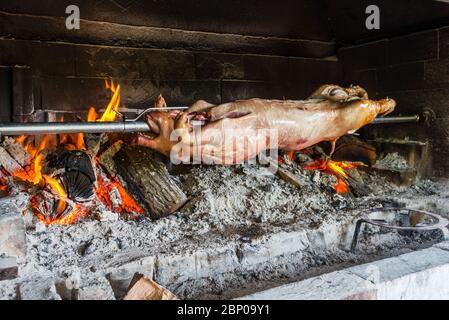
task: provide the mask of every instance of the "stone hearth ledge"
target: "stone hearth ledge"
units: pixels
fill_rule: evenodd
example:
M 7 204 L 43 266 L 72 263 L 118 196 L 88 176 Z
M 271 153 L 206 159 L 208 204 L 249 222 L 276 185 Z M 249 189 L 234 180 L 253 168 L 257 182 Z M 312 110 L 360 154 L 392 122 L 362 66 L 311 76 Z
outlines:
M 300 281 L 280 286 L 238 298 L 237 300 L 275 300 L 280 299 L 303 300 L 339 300 L 343 299 L 356 300 L 362 299 L 379 300 L 426 299 L 449 299 L 449 241 L 445 241 L 428 248 L 381 260 L 348 268 Z
M 8 294 L 6 287 L 18 285 L 19 292 L 30 292 L 28 283 L 36 281 L 34 276 L 21 273 L 19 263 L 19 276 L 15 282 L 7 281 L 0 281 L 0 298 L 13 299 L 29 298 L 34 299 L 59 299 L 59 295 L 64 299 L 119 299 L 123 297 L 132 278 L 136 272 L 144 274 L 172 291 L 185 283 L 202 279 L 212 279 L 223 275 L 245 270 L 257 270 L 263 268 L 264 264 L 282 257 L 294 255 L 299 261 L 309 249 L 319 253 L 342 245 L 349 246 L 357 215 L 354 211 L 338 221 L 325 222 L 320 227 L 308 229 L 298 227 L 246 239 L 236 238 L 228 239 L 224 245 L 222 235 L 209 233 L 177 244 L 169 250 L 159 249 L 150 253 L 136 248 L 132 250 L 122 250 L 107 258 L 95 255 L 84 261 L 83 266 L 73 267 L 81 274 L 75 282 L 79 283 L 75 293 L 69 279 L 56 275 L 51 275 L 46 278 L 48 285 L 33 296 L 25 294 L 7 298 Z M 98 270 L 90 271 L 88 265 L 96 265 Z M 16 217 L 21 221 L 24 217 L 16 213 Z M 97 284 L 94 278 L 102 283 Z M 48 297 L 51 292 L 54 296 Z M 54 285 L 57 289 L 55 293 Z
M 249 271 L 256 273 L 280 265 L 293 263 L 307 267 L 309 257 L 318 257 L 330 250 L 341 248 L 349 248 L 354 229 L 354 225 L 359 216 L 360 208 L 352 211 L 346 211 L 344 215 L 336 215 L 322 221 L 319 226 L 298 224 L 287 226 L 272 227 L 269 232 L 262 235 L 243 235 L 239 233 L 224 234 L 216 232 L 207 232 L 194 237 L 144 247 L 140 246 L 130 247 L 112 253 L 108 251 L 93 252 L 79 259 L 78 264 L 73 264 L 75 285 L 67 282 L 71 275 L 72 270 L 64 270 L 64 274 L 56 274 L 57 268 L 47 270 L 56 287 L 57 294 L 64 299 L 91 298 L 95 296 L 99 299 L 121 299 L 134 273 L 142 273 L 177 294 L 180 289 L 202 281 L 223 281 L 228 275 L 243 274 Z M 379 283 L 374 283 L 363 278 L 360 270 L 354 267 L 354 271 L 349 273 L 351 280 L 345 277 L 349 269 L 337 271 L 342 283 L 348 283 L 349 287 L 364 288 L 345 294 L 329 296 L 329 299 L 344 298 L 382 298 L 382 290 Z M 0 281 L 0 298 L 14 299 L 10 289 L 14 287 L 20 291 L 27 291 L 25 283 L 28 277 L 33 278 L 34 264 L 27 264 L 19 260 L 19 276 L 13 280 Z M 433 248 L 438 254 L 431 256 L 440 264 L 449 263 L 449 251 L 444 249 L 444 242 Z M 407 270 L 410 274 L 420 272 L 428 266 L 415 264 Z M 400 266 L 408 264 L 402 261 L 407 255 L 386 260 L 396 262 Z M 20 230 L 23 235 L 23 241 L 31 246 L 30 239 L 25 239 L 25 229 L 22 221 Z M 27 216 L 21 216 L 20 211 L 16 211 L 17 220 L 27 220 Z M 86 221 L 87 231 L 91 230 L 95 224 Z M 410 206 L 415 206 L 423 201 L 414 199 Z M 15 210 L 4 212 L 4 217 L 9 217 Z M 443 263 L 439 263 L 438 256 L 448 259 Z M 7 206 L 9 201 L 4 199 L 0 203 Z M 420 257 L 421 262 L 429 263 L 426 259 Z M 47 292 L 54 292 L 51 285 Z M 24 289 L 20 290 L 20 285 L 25 285 Z M 316 278 L 303 281 L 311 281 Z
M 144 274 L 161 285 L 173 290 L 187 282 L 203 279 L 211 279 L 240 270 L 257 270 L 259 266 L 284 256 L 295 255 L 295 259 L 300 259 L 303 252 L 312 249 L 318 252 L 327 250 L 342 244 L 349 245 L 353 230 L 354 216 L 329 225 L 325 224 L 317 229 L 307 229 L 284 231 L 266 235 L 244 242 L 239 239 L 231 240 L 225 245 L 220 237 L 209 234 L 203 240 L 200 236 L 193 244 L 187 241 L 177 248 L 173 248 L 172 252 L 158 253 L 153 256 L 137 257 L 133 261 L 115 263 L 113 258 L 105 267 L 104 272 L 114 290 L 115 298 L 122 298 L 132 278 L 136 272 Z M 198 244 L 207 242 L 208 246 L 202 248 Z M 123 257 L 117 257 L 119 262 Z M 216 247 L 210 244 L 217 243 Z M 123 252 L 124 257 L 128 256 Z M 193 250 L 188 248 L 198 248 Z

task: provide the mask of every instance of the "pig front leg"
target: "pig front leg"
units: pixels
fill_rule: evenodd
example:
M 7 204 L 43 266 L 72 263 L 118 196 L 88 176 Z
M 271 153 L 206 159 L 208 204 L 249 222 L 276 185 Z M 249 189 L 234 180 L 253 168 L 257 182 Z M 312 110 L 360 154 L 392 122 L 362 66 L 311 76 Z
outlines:
M 174 146 L 178 144 L 184 144 L 185 148 L 186 149 L 190 148 L 193 143 L 192 135 L 190 126 L 189 126 L 187 113 L 179 112 L 175 118 L 175 119 L 167 112 L 151 112 L 144 118 L 152 133 L 157 135 L 156 137 L 152 137 L 142 134 L 138 134 L 132 139 L 132 144 L 150 148 L 168 157 L 170 157 Z

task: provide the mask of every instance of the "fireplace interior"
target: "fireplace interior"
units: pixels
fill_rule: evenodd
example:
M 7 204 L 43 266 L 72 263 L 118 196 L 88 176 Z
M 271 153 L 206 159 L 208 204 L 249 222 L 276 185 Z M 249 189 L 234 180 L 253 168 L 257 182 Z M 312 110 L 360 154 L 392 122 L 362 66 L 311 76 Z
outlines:
M 72 1 L 40 1 L 14 2 L 0 0 L 0 269 L 0 299 L 146 299 L 133 289 L 140 274 L 153 285 L 163 286 L 171 299 L 220 299 L 241 298 L 337 270 L 429 248 L 447 239 L 449 156 L 448 72 L 449 60 L 449 4 L 445 1 L 414 0 L 386 1 L 325 0 L 254 1 L 120 1 L 116 0 L 78 1 L 80 14 L 79 29 L 68 30 L 66 9 Z M 397 104 L 393 112 L 337 140 L 334 153 L 330 142 L 322 142 L 301 150 L 276 153 L 274 174 L 265 164 L 243 163 L 234 165 L 174 164 L 164 155 L 133 143 L 137 132 L 106 132 L 105 126 L 92 132 L 91 125 L 112 124 L 138 125 L 146 109 L 167 107 L 179 111 L 202 99 L 214 105 L 253 98 L 287 100 L 305 100 L 323 84 L 335 84 L 349 89 L 353 84 L 365 89 L 371 99 L 393 98 Z M 367 30 L 365 7 L 375 4 L 381 9 L 380 30 Z M 27 130 L 31 124 L 49 125 L 41 135 Z M 68 125 L 86 128 L 68 132 Z

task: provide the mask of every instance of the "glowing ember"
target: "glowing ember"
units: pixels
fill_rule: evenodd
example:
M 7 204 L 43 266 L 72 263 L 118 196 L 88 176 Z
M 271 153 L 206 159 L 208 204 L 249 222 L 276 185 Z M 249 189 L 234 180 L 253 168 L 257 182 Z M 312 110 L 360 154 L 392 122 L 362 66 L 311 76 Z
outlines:
M 113 178 L 109 178 L 110 181 L 106 181 L 98 177 L 97 184 L 98 182 L 98 187 L 96 190 L 96 195 L 109 209 L 113 209 L 113 204 L 111 200 L 109 195 L 111 190 L 115 188 L 118 192 L 120 196 L 121 202 L 121 207 L 117 208 L 118 213 L 129 212 L 133 212 L 141 214 L 143 213 L 143 210 L 137 203 L 126 191 L 121 184 L 114 179 Z
M 284 164 L 286 162 L 285 159 L 286 158 L 290 161 L 295 161 L 295 151 L 290 151 L 283 156 L 284 157 L 279 157 L 278 160 L 279 163 Z
M 28 137 L 24 135 L 16 138 L 16 141 L 21 144 L 29 154 L 32 161 L 29 167 L 19 171 L 7 174 L 16 178 L 27 182 L 44 190 L 47 186 L 57 199 L 57 203 L 54 207 L 48 204 L 49 199 L 41 195 L 36 195 L 31 198 L 30 203 L 33 214 L 40 220 L 46 224 L 73 224 L 77 219 L 89 215 L 89 210 L 84 204 L 74 203 L 68 197 L 66 191 L 59 180 L 56 178 L 42 173 L 43 166 L 47 151 L 58 147 L 62 147 L 67 150 L 86 150 L 86 147 L 83 133 L 75 134 L 44 135 L 36 148 L 35 143 L 35 137 Z M 121 203 L 115 209 L 120 213 L 143 213 L 144 211 L 130 195 L 126 191 L 120 183 L 111 178 L 106 182 L 98 178 L 96 191 L 97 199 L 103 203 L 112 210 L 112 201 L 110 197 L 110 192 L 114 187 L 120 196 Z M 98 120 L 98 115 L 94 107 L 90 107 L 87 118 L 87 122 L 100 121 L 115 121 L 118 114 L 118 110 L 120 103 L 120 85 L 116 85 L 112 82 L 106 81 L 106 88 L 110 90 L 113 94 L 111 99 L 101 117 Z M 4 179 L 0 182 L 0 190 L 7 191 L 6 182 Z M 40 211 L 42 210 L 46 212 L 52 211 L 51 219 Z
M 62 218 L 60 219 L 53 220 L 47 223 L 48 224 L 73 224 L 78 219 L 82 217 L 86 217 L 89 212 L 89 210 L 81 205 L 80 204 L 76 204 L 74 209 L 68 214 Z
M 337 162 L 339 161 L 328 160 L 327 162 L 323 159 L 318 159 L 313 163 L 305 166 L 304 168 L 307 170 L 318 170 L 327 174 L 334 175 L 337 179 L 337 184 L 333 187 L 337 193 L 345 193 L 349 191 L 348 186 L 345 180 L 349 178 L 345 170 L 355 168 L 359 165 L 357 164 L 345 161 Z
M 0 191 L 5 192 L 3 193 L 8 193 L 8 188 L 6 182 L 7 181 L 3 178 L 0 178 Z

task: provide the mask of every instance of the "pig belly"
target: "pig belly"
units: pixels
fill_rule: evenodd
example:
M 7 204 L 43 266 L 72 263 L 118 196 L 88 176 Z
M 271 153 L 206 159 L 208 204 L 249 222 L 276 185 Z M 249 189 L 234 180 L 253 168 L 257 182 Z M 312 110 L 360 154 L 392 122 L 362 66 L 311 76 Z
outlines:
M 298 150 L 306 148 L 326 139 L 335 130 L 329 130 L 336 116 L 328 113 L 312 113 L 300 110 L 283 109 L 271 109 L 267 112 L 247 115 L 240 118 L 224 119 L 208 124 L 203 128 L 200 140 L 202 159 L 216 163 L 235 164 L 253 158 L 262 152 L 269 149 Z
M 330 140 L 344 133 L 346 128 L 342 126 L 337 126 L 337 119 L 339 115 L 338 111 L 332 112 L 325 112 L 315 111 L 313 112 L 295 109 L 287 109 L 281 108 L 270 110 L 256 126 L 268 126 L 272 129 L 276 130 L 278 134 L 278 149 L 287 150 L 300 150 L 311 146 L 322 141 Z

